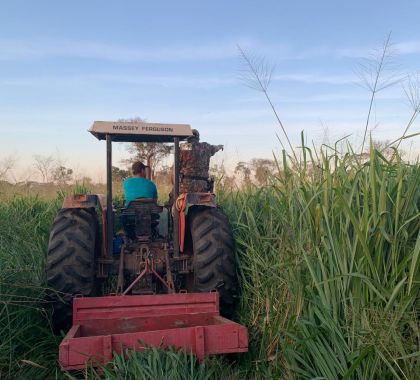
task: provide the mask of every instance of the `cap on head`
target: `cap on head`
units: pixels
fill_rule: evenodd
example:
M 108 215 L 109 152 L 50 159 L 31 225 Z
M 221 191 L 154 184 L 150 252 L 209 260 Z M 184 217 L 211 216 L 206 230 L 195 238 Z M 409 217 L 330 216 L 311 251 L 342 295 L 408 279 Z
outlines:
M 146 167 L 142 162 L 138 161 L 137 161 L 132 164 L 132 171 L 133 175 L 135 175 L 142 174 L 145 170 Z
M 192 133 L 193 135 L 187 138 L 187 141 L 196 141 L 200 139 L 200 135 L 197 129 L 192 129 Z

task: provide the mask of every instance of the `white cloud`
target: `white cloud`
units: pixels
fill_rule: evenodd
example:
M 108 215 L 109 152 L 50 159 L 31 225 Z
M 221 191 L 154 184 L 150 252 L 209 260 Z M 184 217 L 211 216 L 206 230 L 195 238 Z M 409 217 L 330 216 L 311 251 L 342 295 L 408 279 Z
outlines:
M 354 58 L 367 58 L 371 56 L 374 51 L 375 45 L 370 47 L 352 47 L 337 49 L 334 54 L 339 57 Z M 399 42 L 391 43 L 392 50 L 398 55 L 420 54 L 420 40 L 410 40 L 408 41 L 403 41 Z
M 238 82 L 235 78 L 224 76 L 226 75 L 216 76 L 196 76 L 188 75 L 190 76 L 176 75 L 152 76 L 124 75 L 104 75 L 96 77 L 97 80 L 107 81 L 117 83 L 144 85 L 155 85 L 167 87 L 180 87 L 203 88 L 211 88 L 225 86 L 235 84 Z
M 210 43 L 161 45 L 157 46 L 145 46 L 140 44 L 131 46 L 126 46 L 118 44 L 112 44 L 94 41 L 81 41 L 57 39 L 17 40 L 4 39 L 0 41 L 0 61 L 13 60 L 55 58 L 71 57 L 87 59 L 95 59 L 127 63 L 134 62 L 167 62 L 190 61 L 209 61 L 226 59 L 238 57 L 238 45 L 247 50 L 267 56 L 274 56 L 276 60 L 293 59 L 301 59 L 305 56 L 305 52 L 292 49 L 284 45 L 268 45 L 251 38 L 238 37 Z
M 62 58 L 68 57 L 112 61 L 125 63 L 140 62 L 171 62 L 194 61 L 211 61 L 238 58 L 238 46 L 251 53 L 267 57 L 275 61 L 292 60 L 300 60 L 310 57 L 330 54 L 331 50 L 321 46 L 305 49 L 300 49 L 284 44 L 270 44 L 253 38 L 243 37 L 232 38 L 210 43 L 182 44 L 151 46 L 139 44 L 131 46 L 105 43 L 96 41 L 56 39 L 43 39 L 21 40 L 4 39 L 0 41 L 0 61 L 26 60 L 31 59 Z
M 346 48 L 342 48 L 338 49 L 335 51 L 335 55 L 339 58 L 362 58 L 369 57 L 372 52 L 372 48 L 360 47 L 348 47 Z
M 274 75 L 271 80 L 278 81 L 291 81 L 304 83 L 311 84 L 323 84 L 342 85 L 353 84 L 357 81 L 357 77 L 354 75 L 335 75 L 315 74 L 294 73 L 288 74 Z
M 221 43 L 189 45 L 177 45 L 152 47 L 142 46 L 123 46 L 91 41 L 77 41 L 67 40 L 49 39 L 47 40 L 33 40 L 29 41 L 15 40 L 0 40 L 0 60 L 11 60 L 34 59 L 72 57 L 81 58 L 105 60 L 129 63 L 143 61 L 147 62 L 205 60 L 217 60 L 236 56 L 237 55 L 235 42 L 227 41 Z
M 95 85 L 103 83 L 121 84 L 144 85 L 168 87 L 191 88 L 215 88 L 243 84 L 240 79 L 234 76 L 222 75 L 205 75 L 201 76 L 193 75 L 155 75 L 119 74 L 96 74 L 86 75 L 63 76 L 27 77 L 14 77 L 0 78 L 0 86 L 23 87 L 27 86 L 32 87 L 74 87 L 86 85 Z M 272 77 L 273 82 L 297 82 L 307 84 L 319 84 L 342 85 L 354 84 L 358 80 L 356 76 L 348 75 L 333 75 L 314 73 L 291 73 L 287 74 L 279 74 Z
M 144 76 L 135 74 L 131 75 L 107 74 L 93 74 L 91 75 L 61 76 L 29 77 L 0 78 L 0 86 L 23 87 L 42 87 L 70 87 L 89 86 L 101 84 L 120 84 L 143 85 L 169 87 L 192 88 L 212 88 L 230 85 L 239 83 L 234 77 L 220 76 L 203 76 L 163 75 L 150 75 Z
M 397 53 L 402 54 L 419 54 L 420 52 L 420 41 L 416 40 L 418 41 L 412 40 L 414 41 L 408 41 L 397 43 L 395 46 Z
M 358 46 L 335 49 L 325 46 L 318 46 L 302 49 L 291 45 L 279 43 L 268 43 L 254 38 L 244 37 L 234 37 L 227 39 L 209 43 L 159 45 L 155 46 L 137 44 L 131 46 L 84 40 L 79 41 L 66 39 L 40 39 L 24 40 L 0 39 L 0 61 L 26 60 L 31 59 L 62 58 L 70 57 L 84 59 L 102 60 L 126 63 L 141 62 L 171 62 L 194 61 L 211 61 L 238 58 L 237 45 L 241 46 L 245 51 L 266 57 L 276 62 L 287 60 L 301 60 L 319 57 L 357 58 L 369 56 L 372 51 L 372 46 L 366 47 Z M 393 45 L 398 54 L 420 54 L 420 40 L 415 40 L 398 42 Z

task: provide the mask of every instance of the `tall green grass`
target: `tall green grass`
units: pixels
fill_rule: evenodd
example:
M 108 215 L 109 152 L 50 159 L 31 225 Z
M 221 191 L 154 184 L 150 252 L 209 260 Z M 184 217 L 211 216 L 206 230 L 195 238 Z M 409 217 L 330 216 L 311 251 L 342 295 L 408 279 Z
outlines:
M 45 378 L 57 370 L 56 354 L 60 338 L 53 336 L 50 324 L 50 312 L 44 300 L 45 282 L 44 267 L 50 226 L 58 206 L 58 202 L 44 201 L 34 197 L 14 198 L 0 203 L 0 378 L 23 379 Z
M 225 360 L 220 360 L 220 358 L 207 358 L 201 363 L 190 353 L 183 351 L 177 351 L 173 348 L 164 350 L 155 347 L 146 349 L 140 353 L 132 350 L 125 353 L 125 355 L 115 355 L 114 360 L 98 370 L 89 367 L 86 376 L 90 379 L 98 379 L 105 378 L 109 380 L 129 379 L 144 380 L 166 379 L 177 380 L 206 380 L 221 379 L 240 380 L 244 378 L 239 368 L 235 368 L 235 363 L 229 363 Z
M 420 248 L 420 166 L 403 162 L 397 153 L 387 158 L 371 146 L 369 155 L 362 157 L 351 153 L 339 155 L 330 150 L 316 153 L 305 146 L 302 162 L 291 167 L 286 155 L 265 187 L 258 189 L 252 186 L 233 192 L 218 191 L 218 198 L 231 220 L 237 244 L 238 269 L 242 291 L 235 318 L 249 327 L 250 353 L 227 358 L 215 358 L 200 364 L 186 353 L 162 352 L 153 349 L 141 354 L 129 352 L 128 357 L 118 356 L 100 374 L 90 369 L 82 378 L 120 378 L 245 379 L 417 379 L 420 372 L 419 330 Z M 60 338 L 52 336 L 49 307 L 44 302 L 44 267 L 48 235 L 59 201 L 45 201 L 35 198 L 14 198 L 0 203 L 0 373 L 2 378 L 54 378 L 60 374 L 57 368 L 57 348 Z
M 340 379 L 416 379 L 420 373 L 419 291 L 420 217 L 420 166 L 403 163 L 397 153 L 388 159 L 371 146 L 369 158 L 363 163 L 360 157 L 350 154 L 342 155 L 321 153 L 319 161 L 310 159 L 310 151 L 306 147 L 307 157 L 297 171 L 291 171 L 286 160 L 268 187 L 258 190 L 239 191 L 233 195 L 228 195 L 224 202 L 235 224 L 243 292 L 238 316 L 250 329 L 252 341 L 251 355 L 257 372 L 268 371 L 273 377 Z

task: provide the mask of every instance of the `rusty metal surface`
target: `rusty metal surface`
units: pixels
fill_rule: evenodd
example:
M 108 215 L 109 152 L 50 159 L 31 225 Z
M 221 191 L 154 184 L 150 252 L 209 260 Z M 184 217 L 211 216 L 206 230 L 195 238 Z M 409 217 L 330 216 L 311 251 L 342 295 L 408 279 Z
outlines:
M 118 275 L 116 293 L 121 294 L 152 294 L 174 292 L 175 288 L 179 289 L 181 280 L 179 274 L 175 269 L 178 265 L 178 261 L 174 261 L 174 248 L 169 237 L 160 236 L 158 227 L 159 219 L 159 213 L 163 210 L 162 206 L 157 205 L 156 200 L 150 199 L 142 199 L 130 202 L 130 206 L 122 210 L 121 219 L 124 230 L 120 232 L 124 242 L 120 251 L 113 254 L 113 264 L 108 266 L 109 270 Z M 186 263 L 182 263 L 183 275 L 190 266 Z M 104 265 L 100 266 L 98 275 L 102 275 Z
M 187 196 L 186 202 L 188 206 L 201 205 L 199 206 L 215 207 L 217 206 L 216 202 L 216 198 L 215 194 L 206 192 L 198 192 L 196 193 L 188 193 Z
M 170 292 L 174 291 L 173 281 L 168 281 L 168 275 L 172 270 L 171 260 L 167 261 L 167 257 L 172 253 L 172 249 L 166 240 L 163 239 L 158 241 L 132 241 L 131 243 L 124 245 L 121 255 L 123 256 L 122 262 L 123 268 L 122 291 L 126 294 L 130 291 L 134 294 L 149 294 L 169 291 Z
M 95 194 L 82 194 L 78 195 L 75 195 L 67 196 L 64 200 L 62 207 L 63 208 L 95 208 L 98 203 L 98 196 Z
M 106 196 L 102 194 L 96 194 L 98 202 L 99 205 L 102 211 L 106 213 Z
M 205 142 L 200 142 L 196 139 L 192 138 L 190 142 L 183 144 L 180 151 L 180 176 L 181 180 L 179 189 L 181 193 L 198 192 L 204 192 L 208 191 L 210 186 L 209 171 L 210 160 L 213 155 L 224 147 L 220 145 L 217 146 L 209 144 Z
M 247 328 L 224 318 L 219 315 L 219 295 L 215 292 L 209 293 L 173 294 L 146 296 L 122 296 L 87 298 L 75 298 L 73 304 L 73 326 L 65 337 L 59 348 L 59 360 L 62 370 L 84 369 L 90 361 L 94 366 L 105 364 L 112 359 L 112 352 L 120 353 L 127 349 L 144 350 L 144 344 L 162 348 L 172 346 L 193 352 L 200 361 L 207 355 L 238 352 L 246 352 L 248 348 L 248 337 Z
M 172 215 L 176 215 L 174 214 L 184 209 L 185 213 L 188 214 L 188 208 L 192 206 L 200 206 L 213 207 L 217 207 L 216 198 L 215 193 L 203 192 L 199 192 L 197 193 L 193 193 L 181 194 L 177 199 L 175 203 L 172 207 Z

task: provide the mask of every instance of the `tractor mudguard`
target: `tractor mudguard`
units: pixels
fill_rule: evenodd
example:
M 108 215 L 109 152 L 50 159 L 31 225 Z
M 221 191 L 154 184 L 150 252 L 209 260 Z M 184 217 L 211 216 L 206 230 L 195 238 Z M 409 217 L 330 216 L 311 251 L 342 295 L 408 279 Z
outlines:
M 65 198 L 63 203 L 62 208 L 94 208 L 99 205 L 102 211 L 106 210 L 106 199 L 104 195 L 98 194 L 77 194 L 75 195 L 70 195 Z
M 215 194 L 206 192 L 202 193 L 186 193 L 180 194 L 176 201 L 174 205 L 173 212 L 183 212 L 186 216 L 190 207 L 197 206 L 209 207 L 213 208 L 217 207 Z
M 184 248 L 185 239 L 186 219 L 188 212 L 191 207 L 203 207 L 216 208 L 217 206 L 215 199 L 215 194 L 206 192 L 204 193 L 184 193 L 179 196 L 176 200 L 172 210 L 173 214 L 177 212 L 179 213 L 179 239 L 180 251 L 183 252 Z

